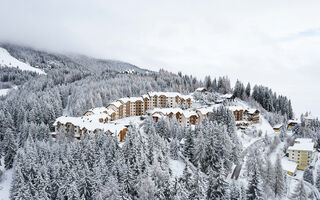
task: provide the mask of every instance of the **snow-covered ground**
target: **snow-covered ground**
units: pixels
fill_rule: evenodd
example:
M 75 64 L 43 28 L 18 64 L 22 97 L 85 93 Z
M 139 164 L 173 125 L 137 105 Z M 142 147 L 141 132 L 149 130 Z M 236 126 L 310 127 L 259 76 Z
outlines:
M 7 89 L 0 89 L 0 96 L 6 96 L 11 89 L 11 88 Z
M 4 168 L 3 163 L 4 163 L 3 159 L 1 160 L 2 166 L 0 166 L 1 171 L 4 173 L 1 180 L 0 181 L 0 200 L 9 200 L 10 189 L 12 180 L 13 170 L 14 169 L 6 170 Z
M 0 89 L 0 96 L 6 96 L 9 92 L 11 89 L 17 89 L 17 86 L 13 86 L 15 87 L 4 89 Z
M 43 70 L 33 67 L 28 64 L 22 62 L 11 56 L 7 50 L 3 48 L 0 47 L 0 67 L 5 67 L 3 66 L 17 68 L 21 70 L 27 71 L 31 71 L 35 72 L 39 74 L 46 74 Z
M 185 168 L 185 163 L 183 161 L 179 160 L 174 160 L 170 158 L 169 161 L 169 166 L 172 171 L 173 178 L 176 177 L 177 177 L 177 178 L 182 176 L 184 168 Z

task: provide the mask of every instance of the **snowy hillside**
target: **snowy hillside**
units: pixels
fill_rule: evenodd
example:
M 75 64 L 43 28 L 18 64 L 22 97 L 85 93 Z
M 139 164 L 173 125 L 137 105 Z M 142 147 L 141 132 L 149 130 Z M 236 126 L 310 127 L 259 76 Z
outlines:
M 20 61 L 10 55 L 8 51 L 5 49 L 0 47 L 0 66 L 3 67 L 12 67 L 20 69 L 26 71 L 31 71 L 35 72 L 39 74 L 45 74 L 44 70 L 38 69 Z

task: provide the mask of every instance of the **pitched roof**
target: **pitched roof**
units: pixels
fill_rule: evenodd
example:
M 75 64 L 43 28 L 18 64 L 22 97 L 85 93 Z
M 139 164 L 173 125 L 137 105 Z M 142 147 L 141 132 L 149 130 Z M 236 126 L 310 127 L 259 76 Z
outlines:
M 282 168 L 283 170 L 294 173 L 295 172 L 298 165 L 296 162 L 292 161 L 290 161 L 286 158 L 282 158 L 281 162 Z
M 86 129 L 90 131 L 101 130 L 105 132 L 109 130 L 111 132 L 115 132 L 125 129 L 123 128 L 127 128 L 125 126 L 121 124 L 105 123 L 101 123 L 97 120 L 92 119 L 92 114 L 91 116 L 75 117 L 62 116 L 56 119 L 55 123 L 54 124 L 55 126 L 59 122 L 62 124 L 70 123 L 74 125 L 74 126 L 78 126 L 81 129 L 85 128 Z
M 296 143 L 292 146 L 289 147 L 288 150 L 292 150 L 305 151 L 313 151 L 314 149 L 314 143 L 312 142 L 308 143 Z
M 115 102 L 112 102 L 107 106 L 112 105 L 113 105 L 118 108 L 119 107 L 123 104 L 118 101 L 113 101 Z
M 282 124 L 278 124 L 274 126 L 273 125 L 273 129 L 279 129 L 284 125 Z

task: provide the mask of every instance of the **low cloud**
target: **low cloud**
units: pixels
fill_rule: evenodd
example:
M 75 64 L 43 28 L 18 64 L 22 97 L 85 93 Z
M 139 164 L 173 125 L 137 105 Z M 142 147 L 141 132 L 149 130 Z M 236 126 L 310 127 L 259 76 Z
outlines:
M 160 2 L 143 0 L 139 1 L 81 1 L 71 0 L 67 1 L 57 0 L 42 1 L 36 0 L 0 0 L 0 40 L 14 42 L 52 51 L 81 53 L 96 57 L 123 60 L 137 65 L 155 70 L 163 68 L 177 72 L 181 71 L 202 78 L 209 73 L 214 76 L 227 75 L 234 81 L 238 79 L 268 86 L 292 99 L 295 110 L 301 112 L 312 110 L 314 114 L 320 116 L 320 108 L 317 104 L 320 100 L 319 58 L 320 44 L 320 37 L 318 20 L 320 16 L 318 9 L 320 5 L 320 1 L 252 1 L 191 1 L 165 0 Z

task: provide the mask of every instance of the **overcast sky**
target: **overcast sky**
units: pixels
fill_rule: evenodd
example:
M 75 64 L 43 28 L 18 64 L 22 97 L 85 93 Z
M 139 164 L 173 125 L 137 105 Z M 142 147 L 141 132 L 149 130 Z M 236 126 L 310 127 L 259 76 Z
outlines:
M 175 72 L 181 71 L 202 78 L 206 75 L 218 76 L 228 75 L 233 82 L 238 79 L 244 82 L 249 81 L 254 84 L 262 84 L 292 99 L 293 106 L 297 114 L 310 110 L 315 115 L 320 116 L 320 11 L 320 1 L 269 0 L 235 1 L 223 0 L 219 1 L 163 0 L 159 1 L 147 0 L 142 1 L 134 0 L 123 1 L 73 0 L 0 0 L 0 40 L 20 43 L 51 51 L 80 53 L 95 57 L 122 60 L 148 69 L 155 70 L 162 68 Z

